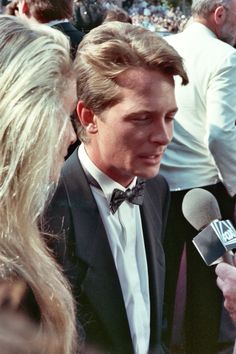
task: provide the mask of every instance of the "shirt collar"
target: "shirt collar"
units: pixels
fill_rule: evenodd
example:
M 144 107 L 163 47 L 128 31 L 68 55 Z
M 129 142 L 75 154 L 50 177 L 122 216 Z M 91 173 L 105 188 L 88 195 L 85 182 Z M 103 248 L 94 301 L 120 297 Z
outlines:
M 112 193 L 115 188 L 117 188 L 123 191 L 127 189 L 112 179 L 101 171 L 91 160 L 86 152 L 84 144 L 82 143 L 79 147 L 78 151 L 78 155 L 81 163 L 85 170 L 87 170 L 90 175 L 97 181 L 101 188 L 108 202 L 110 201 Z M 137 177 L 134 177 L 133 181 L 131 183 L 128 187 L 131 188 L 135 186 L 136 185 Z
M 46 24 L 51 27 L 58 24 L 62 23 L 66 23 L 70 21 L 67 19 L 63 19 L 61 20 L 54 20 L 47 23 Z

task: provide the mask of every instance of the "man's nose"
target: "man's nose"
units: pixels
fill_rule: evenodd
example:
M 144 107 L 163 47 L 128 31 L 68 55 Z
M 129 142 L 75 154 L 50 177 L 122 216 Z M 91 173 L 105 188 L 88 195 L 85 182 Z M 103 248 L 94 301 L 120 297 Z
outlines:
M 167 125 L 165 122 L 159 122 L 153 126 L 152 131 L 150 136 L 150 140 L 151 142 L 155 142 L 161 145 L 168 145 L 170 142 L 172 138 L 173 134 L 173 123 Z

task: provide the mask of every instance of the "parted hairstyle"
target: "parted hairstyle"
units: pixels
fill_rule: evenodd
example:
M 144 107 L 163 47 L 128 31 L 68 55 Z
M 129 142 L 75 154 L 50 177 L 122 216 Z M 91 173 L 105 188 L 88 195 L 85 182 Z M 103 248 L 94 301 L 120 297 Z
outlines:
M 231 0 L 193 0 L 192 3 L 191 9 L 192 11 L 192 15 L 201 17 L 206 18 L 219 6 L 226 6 L 227 8 L 230 6 L 231 2 Z
M 46 23 L 55 20 L 71 19 L 73 16 L 73 0 L 25 0 L 33 16 L 38 22 L 42 23 Z
M 69 42 L 63 34 L 44 25 L 34 25 L 16 17 L 3 15 L 0 18 L 0 174 L 0 279 L 14 282 L 14 279 L 23 279 L 31 290 L 38 306 L 40 315 L 40 327 L 44 333 L 55 333 L 58 342 L 56 354 L 69 354 L 74 353 L 75 341 L 75 324 L 74 305 L 69 286 L 56 263 L 47 249 L 38 229 L 38 217 L 42 211 L 50 191 L 51 179 L 54 161 L 59 142 L 69 118 L 63 109 L 63 93 L 71 79 L 75 74 L 70 57 Z M 54 354 L 53 350 L 44 349 L 43 353 Z
M 167 75 L 173 76 L 178 75 L 182 78 L 182 83 L 187 85 L 188 81 L 187 75 L 184 69 L 182 59 L 176 51 L 165 40 L 148 30 L 131 24 L 116 21 L 105 23 L 95 28 L 86 35 L 80 45 L 75 62 L 78 73 L 80 79 L 77 83 L 77 91 L 79 99 L 84 101 L 86 107 L 92 110 L 95 114 L 99 114 L 107 108 L 112 106 L 119 102 L 121 98 L 120 88 L 117 82 L 118 76 L 130 68 L 141 67 L 145 69 L 159 71 Z M 82 141 L 86 142 L 86 136 L 83 127 L 79 127 L 78 132 Z

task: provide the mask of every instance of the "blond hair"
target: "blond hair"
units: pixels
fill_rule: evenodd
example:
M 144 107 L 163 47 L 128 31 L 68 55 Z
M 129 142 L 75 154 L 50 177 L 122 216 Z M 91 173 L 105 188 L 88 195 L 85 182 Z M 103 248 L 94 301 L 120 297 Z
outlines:
M 24 279 L 32 290 L 40 311 L 41 327 L 44 332 L 52 332 L 57 334 L 59 350 L 54 353 L 61 354 L 74 353 L 75 343 L 75 325 L 74 304 L 68 284 L 56 263 L 49 253 L 37 227 L 38 218 L 43 209 L 49 193 L 54 160 L 60 137 L 65 127 L 68 117 L 63 109 L 62 100 L 63 92 L 74 74 L 70 57 L 69 41 L 60 32 L 41 25 L 33 25 L 13 16 L 0 16 L 0 167 L 0 276 L 7 279 L 16 277 Z
M 171 76 L 177 75 L 181 76 L 183 84 L 188 83 L 188 78 L 183 66 L 182 59 L 176 51 L 164 40 L 148 30 L 131 24 L 116 21 L 112 22 L 107 22 L 89 32 L 80 44 L 75 62 L 80 79 L 77 84 L 77 91 L 79 99 L 84 101 L 86 106 L 92 110 L 95 114 L 100 114 L 103 110 L 116 104 L 120 99 L 120 88 L 117 82 L 118 76 L 129 68 L 140 67 L 150 70 L 155 70 Z M 80 139 L 86 142 L 86 136 L 83 127 L 80 127 Z

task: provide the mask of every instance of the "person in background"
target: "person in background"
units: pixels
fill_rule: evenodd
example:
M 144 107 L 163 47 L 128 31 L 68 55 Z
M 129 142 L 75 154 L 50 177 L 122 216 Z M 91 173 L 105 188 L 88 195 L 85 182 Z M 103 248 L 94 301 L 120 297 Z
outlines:
M 92 0 L 75 0 L 74 3 L 74 19 L 73 21 L 76 28 L 80 31 L 86 34 L 87 33 L 92 29 L 98 26 L 103 22 L 105 14 L 106 14 L 106 8 L 103 2 L 102 1 Z
M 181 57 L 165 41 L 149 31 L 131 24 L 114 21 L 96 27 L 86 35 L 80 45 L 75 61 L 80 79 L 77 83 L 77 92 L 79 99 L 77 110 L 81 125 L 80 136 L 83 142 L 65 163 L 60 181 L 55 195 L 46 212 L 44 221 L 45 231 L 62 235 L 54 247 L 55 252 L 71 282 L 78 302 L 78 319 L 84 327 L 86 335 L 86 344 L 113 354 L 145 354 L 149 353 L 162 354 L 167 352 L 161 341 L 165 261 L 162 243 L 164 236 L 169 200 L 169 192 L 166 180 L 158 175 L 161 157 L 172 136 L 172 121 L 177 109 L 174 94 L 174 76 L 179 75 L 185 85 L 188 81 Z
M 117 21 L 131 23 L 132 25 L 132 20 L 128 13 L 126 11 L 119 7 L 115 5 L 110 5 L 107 9 L 103 23 L 110 21 Z
M 52 349 L 50 340 L 41 343 L 41 353 L 60 354 L 75 354 L 77 345 L 76 338 L 74 304 L 69 286 L 56 262 L 51 255 L 38 228 L 38 222 L 46 201 L 59 177 L 61 167 L 69 145 L 74 141 L 75 137 L 71 124 L 70 115 L 76 104 L 76 72 L 73 68 L 70 53 L 69 41 L 61 33 L 46 26 L 39 26 L 16 17 L 1 15 L 0 21 L 0 183 L 0 314 L 7 311 L 24 316 L 28 321 L 32 321 L 36 329 L 35 333 L 28 344 L 28 353 L 34 353 L 34 343 L 45 334 L 53 334 L 55 341 Z
M 13 0 L 7 7 L 7 13 L 11 15 L 23 16 L 40 23 L 46 24 L 61 31 L 63 33 L 70 39 L 72 57 L 74 58 L 77 50 L 77 48 L 82 39 L 84 34 L 77 29 L 71 22 L 73 15 L 73 0 Z
M 7 6 L 5 8 L 4 14 L 7 15 L 16 16 L 18 12 L 18 0 L 13 0 L 9 2 L 8 2 Z
M 216 198 L 221 209 L 222 218 L 233 220 L 233 215 L 236 191 L 236 128 L 235 124 L 236 116 L 236 52 L 233 47 L 236 36 L 236 0 L 194 0 L 192 4 L 192 19 L 182 33 L 171 36 L 165 38 L 178 52 L 183 58 L 189 78 L 189 86 L 183 87 L 176 81 L 176 96 L 178 111 L 175 118 L 173 139 L 164 154 L 161 166 L 161 173 L 167 180 L 171 190 L 171 204 L 165 243 L 165 249 L 167 260 L 166 303 L 168 322 L 168 343 L 170 340 L 174 310 L 174 299 L 179 267 L 183 250 L 186 242 L 187 266 L 187 284 L 185 334 L 185 349 L 188 354 L 214 354 L 219 352 L 223 341 L 230 346 L 234 338 L 228 337 L 225 324 L 221 319 L 222 301 L 222 295 L 215 283 L 216 279 L 214 267 L 206 267 L 193 244 L 192 239 L 197 233 L 185 219 L 182 213 L 182 202 L 185 195 L 192 188 L 200 187 L 209 190 Z M 225 338 L 220 339 L 220 328 L 221 322 L 225 333 Z M 233 337 L 236 335 L 236 330 L 232 323 Z

